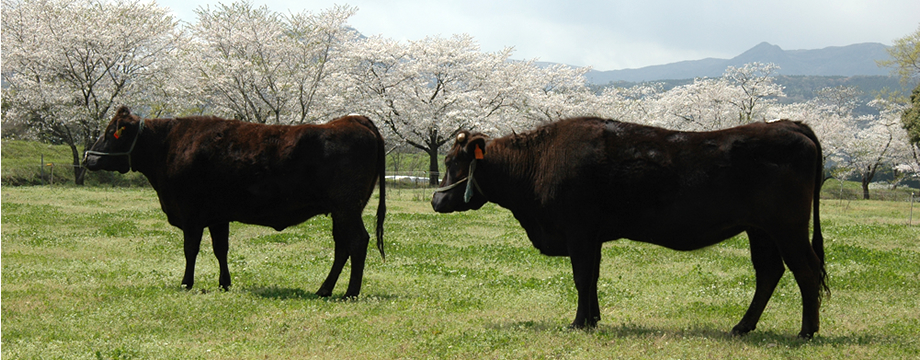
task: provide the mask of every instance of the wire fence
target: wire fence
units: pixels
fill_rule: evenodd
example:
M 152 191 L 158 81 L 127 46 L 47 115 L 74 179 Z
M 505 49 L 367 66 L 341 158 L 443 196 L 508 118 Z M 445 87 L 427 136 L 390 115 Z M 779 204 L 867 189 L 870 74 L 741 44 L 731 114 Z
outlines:
M 69 152 L 59 149 L 48 154 L 39 153 L 32 156 L 27 155 L 23 156 L 4 157 L 0 181 L 5 186 L 62 185 L 75 184 L 76 170 L 82 169 L 81 165 L 74 165 Z M 423 188 L 428 187 L 430 182 L 429 167 L 431 161 L 427 154 L 410 151 L 397 152 L 393 151 L 387 155 L 386 164 L 386 174 L 388 178 L 388 184 L 392 183 L 394 187 L 411 188 Z M 131 172 L 124 174 L 106 171 L 84 171 L 84 185 L 99 185 L 131 187 L 140 186 L 149 186 L 145 177 L 141 173 Z M 435 172 L 435 178 L 439 180 L 439 172 Z
M 436 183 L 431 185 L 431 173 L 427 170 L 428 160 L 414 154 L 393 156 L 388 156 L 386 176 L 387 188 L 399 195 L 404 192 L 417 200 L 430 199 L 431 192 L 440 182 L 439 173 L 435 173 Z M 80 165 L 58 162 L 48 161 L 41 155 L 30 165 L 3 165 L 0 180 L 3 186 L 52 186 L 73 185 L 76 172 Z M 920 190 L 905 187 L 897 188 L 874 186 L 870 188 L 870 199 L 884 201 L 909 203 L 909 213 L 907 221 L 909 224 L 920 223 Z M 149 183 L 142 174 L 135 172 L 123 174 L 107 171 L 86 171 L 84 175 L 84 185 L 91 186 L 136 187 L 149 187 Z M 849 183 L 837 181 L 828 181 L 822 189 L 821 199 L 846 201 L 861 200 L 863 196 L 862 188 Z
M 12 166 L 4 165 L 1 179 L 4 186 L 74 185 L 75 181 L 75 168 L 82 168 L 78 165 L 41 161 L 41 164 L 21 166 Z M 86 171 L 84 175 L 84 185 L 137 186 L 148 186 L 147 180 L 140 173 L 132 172 L 125 174 L 107 171 Z M 419 170 L 407 170 L 403 171 L 386 171 L 386 178 L 388 186 L 395 188 L 430 188 L 438 185 L 430 185 L 430 172 Z M 436 183 L 441 182 L 436 172 Z

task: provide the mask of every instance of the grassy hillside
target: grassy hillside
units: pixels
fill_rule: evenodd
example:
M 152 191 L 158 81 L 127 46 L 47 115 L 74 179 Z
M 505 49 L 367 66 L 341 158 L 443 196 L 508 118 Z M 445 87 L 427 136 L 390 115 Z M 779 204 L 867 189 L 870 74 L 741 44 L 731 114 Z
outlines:
M 74 185 L 73 156 L 69 146 L 63 145 L 51 145 L 33 141 L 13 140 L 3 140 L 2 145 L 2 152 L 0 168 L 0 180 L 4 186 L 39 185 L 51 183 L 51 177 L 52 171 L 54 178 L 52 182 L 56 185 Z M 87 185 L 128 186 L 146 186 L 147 180 L 139 173 L 120 174 L 113 172 L 89 172 L 84 180 Z M 42 178 L 42 168 L 44 168 L 44 178 Z M 81 156 L 83 149 L 79 149 Z M 44 158 L 44 166 L 41 165 Z
M 42 183 L 40 176 L 43 167 L 42 159 L 43 157 L 46 176 L 50 176 L 51 167 L 46 164 L 55 164 L 55 183 L 73 182 L 73 174 L 70 166 L 74 160 L 69 146 L 58 146 L 31 141 L 13 140 L 3 140 L 2 145 L 2 155 L 0 161 L 0 176 L 4 185 L 33 185 Z M 48 183 L 51 177 L 46 177 L 43 182 Z

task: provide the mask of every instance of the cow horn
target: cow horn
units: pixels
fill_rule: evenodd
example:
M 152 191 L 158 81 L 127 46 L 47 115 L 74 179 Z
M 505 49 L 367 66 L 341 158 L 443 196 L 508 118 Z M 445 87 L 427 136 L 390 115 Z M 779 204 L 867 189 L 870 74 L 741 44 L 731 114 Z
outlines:
M 457 136 L 457 142 L 460 143 L 464 143 L 466 139 L 466 134 L 461 132 Z

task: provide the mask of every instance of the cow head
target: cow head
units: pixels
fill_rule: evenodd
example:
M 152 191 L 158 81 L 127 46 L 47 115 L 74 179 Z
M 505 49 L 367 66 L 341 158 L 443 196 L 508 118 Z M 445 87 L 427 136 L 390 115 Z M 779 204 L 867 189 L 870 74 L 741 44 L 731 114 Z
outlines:
M 487 201 L 480 188 L 476 179 L 476 163 L 484 160 L 485 148 L 489 138 L 481 134 L 473 134 L 463 131 L 458 134 L 454 145 L 445 157 L 446 173 L 441 183 L 441 187 L 437 189 L 432 198 L 432 206 L 435 211 L 441 213 L 448 213 L 456 211 L 476 210 L 482 207 Z
M 103 133 L 90 149 L 85 152 L 83 163 L 86 168 L 94 171 L 98 170 L 117 171 L 121 173 L 126 173 L 132 169 L 132 154 L 144 127 L 144 120 L 138 116 L 132 115 L 127 107 L 122 106 L 117 111 Z

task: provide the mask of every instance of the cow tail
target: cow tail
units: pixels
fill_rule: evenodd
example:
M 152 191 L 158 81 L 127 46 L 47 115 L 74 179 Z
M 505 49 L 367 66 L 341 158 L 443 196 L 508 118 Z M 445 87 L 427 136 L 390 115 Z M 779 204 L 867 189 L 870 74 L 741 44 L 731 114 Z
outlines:
M 378 173 L 379 199 L 376 217 L 376 231 L 377 247 L 384 262 L 385 261 L 384 240 L 383 241 L 384 227 L 384 221 L 386 213 L 385 190 L 386 154 L 384 141 L 375 125 L 371 124 L 372 126 L 377 138 L 378 147 L 377 151 L 378 155 Z
M 803 134 L 809 138 L 815 146 L 816 150 L 816 169 L 813 199 L 813 234 L 812 247 L 820 262 L 820 269 L 819 273 L 820 279 L 820 285 L 825 295 L 830 296 L 830 289 L 827 283 L 827 276 L 825 264 L 824 238 L 821 230 L 820 213 L 820 194 L 824 179 L 823 151 L 821 145 L 813 131 L 805 124 L 799 123 L 799 127 L 802 128 Z

